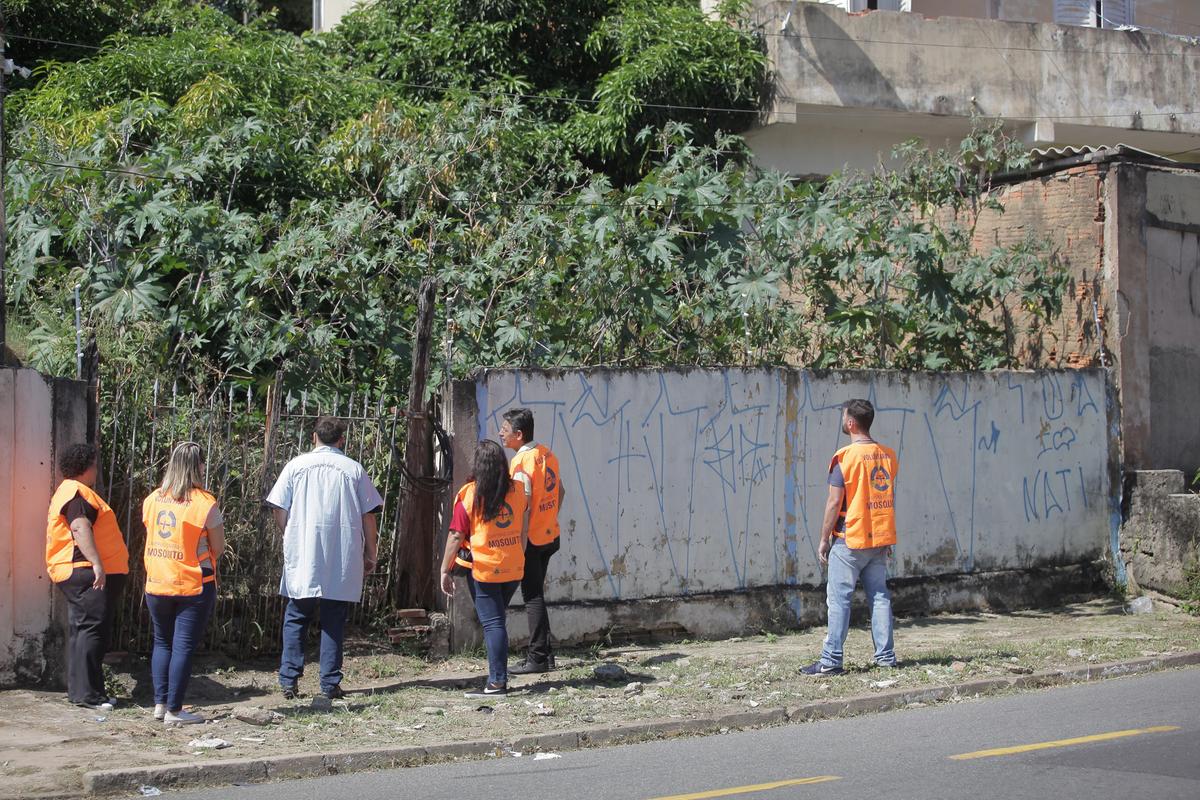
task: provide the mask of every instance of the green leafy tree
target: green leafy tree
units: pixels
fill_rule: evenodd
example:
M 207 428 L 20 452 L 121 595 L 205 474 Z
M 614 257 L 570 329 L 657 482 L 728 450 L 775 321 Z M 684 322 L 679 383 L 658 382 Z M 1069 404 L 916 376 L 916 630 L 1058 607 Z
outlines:
M 440 328 L 454 375 L 481 365 L 799 364 L 823 366 L 973 368 L 1016 364 L 1020 328 L 1058 314 L 1063 278 L 1041 243 L 978 252 L 971 243 L 972 220 L 989 201 L 990 176 L 1020 163 L 997 131 L 981 125 L 956 153 L 932 153 L 908 145 L 900 169 L 834 177 L 823 185 L 802 184 L 754 166 L 742 142 L 691 106 L 752 104 L 762 61 L 753 41 L 735 27 L 701 16 L 692 3 L 635 1 L 551 4 L 383 1 L 354 13 L 338 35 L 295 37 L 262 17 L 246 26 L 210 6 L 162 3 L 152 34 L 117 33 L 94 58 L 47 66 L 38 85 L 11 98 L 17 121 L 9 170 L 11 292 L 27 356 L 46 369 L 63 368 L 71 286 L 82 285 L 87 324 L 98 335 L 106 362 L 127 373 L 158 371 L 208 385 L 231 379 L 260 384 L 282 369 L 296 385 L 333 387 L 367 380 L 405 391 L 416 287 L 424 275 L 441 280 Z

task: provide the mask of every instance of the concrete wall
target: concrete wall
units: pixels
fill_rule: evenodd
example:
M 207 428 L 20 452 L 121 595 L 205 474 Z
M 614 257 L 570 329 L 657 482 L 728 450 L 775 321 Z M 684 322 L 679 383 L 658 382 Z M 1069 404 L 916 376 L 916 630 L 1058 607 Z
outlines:
M 928 17 L 950 16 L 1025 22 L 1055 22 L 1054 0 L 910 0 L 912 11 Z M 1153 29 L 1184 36 L 1200 35 L 1200 5 L 1192 0 L 1127 0 L 1133 11 L 1133 25 Z
M 357 6 L 372 1 L 370 0 L 316 0 L 315 7 L 315 17 L 313 21 L 314 30 L 319 32 L 331 30 L 340 22 L 342 18 Z
M 535 412 L 538 439 L 550 445 L 560 459 L 567 496 L 561 514 L 564 547 L 551 563 L 548 590 L 557 638 L 587 638 L 607 624 L 634 628 L 670 611 L 668 623 L 697 635 L 720 635 L 769 616 L 785 624 L 816 621 L 824 611 L 813 590 L 824 581 L 816 557 L 830 455 L 847 439 L 840 431 L 840 403 L 851 397 L 870 397 L 879 409 L 873 433 L 899 453 L 898 517 L 901 533 L 893 573 L 901 582 L 1091 562 L 1113 545 L 1114 484 L 1106 387 L 1101 371 L 1006 372 L 947 375 L 882 372 L 817 373 L 785 370 L 694 370 L 684 371 L 484 372 L 475 383 L 455 389 L 452 415 L 458 480 L 465 476 L 476 436 L 493 438 L 505 409 L 526 405 Z M 702 613 L 690 622 L 680 609 L 693 597 Z M 452 620 L 470 626 L 470 610 L 452 611 Z M 523 635 L 523 619 L 512 615 L 514 637 Z
M 45 569 L 45 523 L 48 500 L 60 479 L 56 466 L 57 454 L 65 445 L 86 439 L 86 383 L 44 377 L 34 370 L 0 368 L 0 686 L 58 679 L 60 670 L 65 604 L 48 579 Z
M 1200 567 L 1200 496 L 1186 492 L 1186 476 L 1177 470 L 1134 471 L 1127 476 L 1128 516 L 1121 530 L 1121 554 L 1127 565 L 1127 570 L 1135 587 L 1149 589 L 1172 596 L 1183 596 L 1187 569 Z
M 1181 469 L 1191 476 L 1200 466 L 1200 426 L 1196 421 L 1196 400 L 1200 384 L 1200 175 L 1150 171 L 1146 174 L 1145 244 L 1148 287 L 1148 311 L 1149 401 L 1150 423 L 1147 469 Z
M 1014 133 L 1039 146 L 1127 144 L 1160 153 L 1176 153 L 1200 147 L 1200 123 L 1189 100 L 1200 73 L 1200 45 L 1147 31 L 1125 31 L 1008 21 L 1011 2 L 1001 6 L 998 20 L 881 11 L 854 15 L 828 4 L 759 1 L 753 6 L 750 22 L 763 30 L 775 80 L 775 100 L 764 125 L 746 136 L 759 162 L 800 176 L 827 175 L 846 166 L 869 169 L 897 142 L 916 137 L 935 147 L 960 138 L 969 129 L 972 114 L 1004 119 Z

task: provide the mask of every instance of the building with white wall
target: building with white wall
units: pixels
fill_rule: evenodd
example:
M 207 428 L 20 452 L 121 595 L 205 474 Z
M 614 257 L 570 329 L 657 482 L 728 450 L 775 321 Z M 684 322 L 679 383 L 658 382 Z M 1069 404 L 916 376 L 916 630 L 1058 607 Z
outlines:
M 1033 148 L 1125 145 L 1184 161 L 1200 161 L 1200 109 L 1195 92 L 1200 65 L 1200 3 L 1157 0 L 843 0 L 819 2 L 757 1 L 751 9 L 751 25 L 760 33 L 770 57 L 775 94 L 761 124 L 746 135 L 760 163 L 803 177 L 821 177 L 846 167 L 870 168 L 898 142 L 917 137 L 935 147 L 954 143 L 969 130 L 973 115 L 998 119 Z

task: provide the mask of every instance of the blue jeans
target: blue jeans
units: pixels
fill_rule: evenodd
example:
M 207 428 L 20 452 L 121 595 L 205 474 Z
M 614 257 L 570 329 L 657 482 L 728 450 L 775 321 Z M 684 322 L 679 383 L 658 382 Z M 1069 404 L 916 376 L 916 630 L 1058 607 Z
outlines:
M 155 702 L 165 704 L 169 711 L 178 712 L 182 707 L 190 676 L 193 657 L 202 642 L 207 623 L 215 606 L 216 594 L 215 582 L 205 583 L 199 595 L 187 596 L 145 595 L 146 603 L 151 616 L 153 628 L 153 645 L 151 661 L 151 671 Z
M 508 674 L 508 636 L 506 626 L 506 609 L 521 580 L 496 583 L 477 581 L 469 575 L 468 580 L 479 620 L 483 629 L 489 672 L 489 683 L 506 685 Z
M 843 646 L 849 629 L 851 602 L 855 586 L 860 577 L 871 609 L 871 628 L 875 649 L 874 662 L 881 665 L 894 665 L 896 661 L 893 638 L 893 625 L 890 593 L 886 583 L 888 546 L 855 550 L 848 548 L 843 537 L 836 537 L 828 557 L 827 593 L 828 629 L 821 656 L 821 663 L 826 666 L 843 667 Z
M 313 597 L 307 598 L 288 598 L 282 629 L 283 649 L 279 674 L 280 685 L 284 688 L 294 688 L 303 673 L 304 663 L 304 643 L 309 623 L 319 614 L 319 624 L 321 633 L 320 648 L 320 691 L 326 692 L 340 685 L 342 678 L 344 629 L 350 602 Z

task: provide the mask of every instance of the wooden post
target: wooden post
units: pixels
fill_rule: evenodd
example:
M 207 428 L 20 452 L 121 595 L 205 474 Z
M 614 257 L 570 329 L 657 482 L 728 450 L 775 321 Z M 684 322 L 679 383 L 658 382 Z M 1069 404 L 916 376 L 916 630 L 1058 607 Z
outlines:
M 84 363 L 83 378 L 87 383 L 87 441 L 99 447 L 100 443 L 100 426 L 99 389 L 100 378 L 99 369 L 99 353 L 95 335 L 90 335 L 84 349 Z
M 431 406 L 425 399 L 432 353 L 432 331 L 435 308 L 436 280 L 426 276 L 418 289 L 417 321 L 407 413 L 408 427 L 404 451 L 405 479 L 402 484 L 398 522 L 392 557 L 392 598 L 398 608 L 432 608 L 435 595 L 434 551 L 438 496 L 427 489 L 413 484 L 409 476 L 421 478 L 432 477 Z

